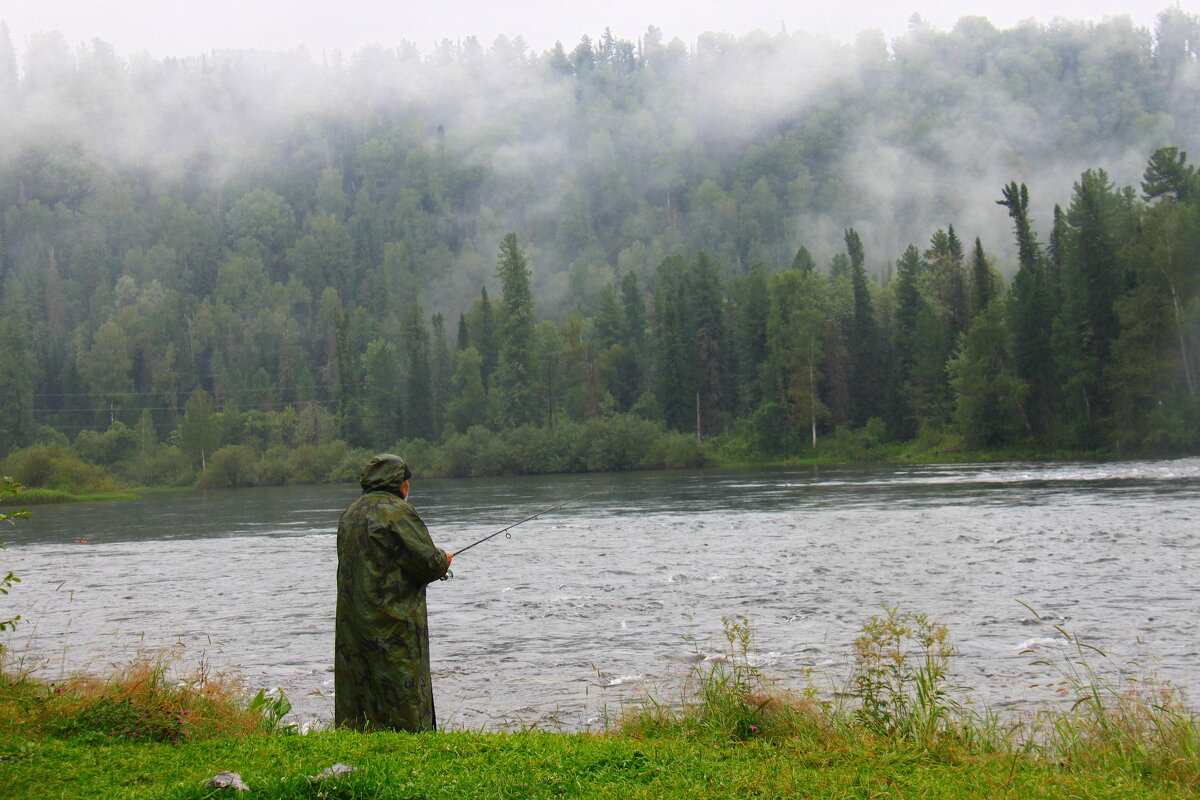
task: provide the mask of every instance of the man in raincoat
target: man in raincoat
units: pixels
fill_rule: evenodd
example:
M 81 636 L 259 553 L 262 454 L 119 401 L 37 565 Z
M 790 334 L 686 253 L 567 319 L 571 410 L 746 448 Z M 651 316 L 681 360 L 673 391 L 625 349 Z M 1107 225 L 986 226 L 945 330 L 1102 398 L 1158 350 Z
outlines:
M 335 649 L 335 724 L 359 730 L 384 729 L 414 731 L 434 730 L 436 726 L 430 667 L 425 590 L 428 583 L 446 575 L 452 556 L 434 545 L 424 523 L 407 500 L 411 472 L 404 459 L 386 453 L 373 458 L 359 474 L 363 494 L 344 511 L 339 522 L 337 542 L 338 559 Z

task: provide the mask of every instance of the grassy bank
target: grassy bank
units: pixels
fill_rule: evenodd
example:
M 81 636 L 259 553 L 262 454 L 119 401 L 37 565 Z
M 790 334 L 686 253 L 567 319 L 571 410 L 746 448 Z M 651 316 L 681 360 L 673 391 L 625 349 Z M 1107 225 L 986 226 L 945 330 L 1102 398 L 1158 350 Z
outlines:
M 972 449 L 952 427 L 923 429 L 914 440 L 890 441 L 883 421 L 874 418 L 861 428 L 838 427 L 820 439 L 815 448 L 789 437 L 771 436 L 742 424 L 698 442 L 695 435 L 666 430 L 661 424 L 630 414 L 616 414 L 580 422 L 562 421 L 553 426 L 495 430 L 478 425 L 438 440 L 408 439 L 373 448 L 354 447 L 339 438 L 318 443 L 267 443 L 251 436 L 246 426 L 231 428 L 227 442 L 200 461 L 171 444 L 159 444 L 145 451 L 133 447 L 129 429 L 117 423 L 104 435 L 85 430 L 73 445 L 64 440 L 37 444 L 9 453 L 0 463 L 0 474 L 11 475 L 29 488 L 29 503 L 129 497 L 141 491 L 136 486 L 215 488 L 351 482 L 373 454 L 383 449 L 405 455 L 419 477 L 469 477 L 688 469 L 707 467 L 791 466 L 883 463 L 995 462 L 1130 457 L 1135 453 L 1068 450 L 1043 441 L 988 450 Z M 98 447 L 98 441 L 112 439 L 113 447 Z M 1146 453 L 1144 457 L 1167 457 L 1170 453 Z
M 0 498 L 0 506 L 27 506 L 94 501 L 129 500 L 139 498 L 140 494 L 130 491 L 84 493 L 78 494 L 61 490 L 34 488 L 21 490 L 19 495 Z
M 0 797 L 155 798 L 186 800 L 230 795 L 204 786 L 218 772 L 237 771 L 252 789 L 251 798 L 447 798 L 718 798 L 741 797 L 870 798 L 1179 798 L 1200 796 L 1200 719 L 1176 693 L 1154 683 L 1112 683 L 1089 659 L 1098 654 L 1063 632 L 1071 652 L 1061 667 L 1063 694 L 1075 701 L 1013 719 L 974 710 L 956 700 L 946 680 L 952 649 L 943 627 L 920 616 L 890 610 L 864 624 L 853 654 L 854 668 L 837 700 L 783 690 L 749 664 L 752 633 L 745 620 L 725 621 L 726 657 L 696 666 L 671 692 L 678 697 L 650 696 L 619 710 L 602 732 L 564 734 L 529 731 L 515 733 L 451 732 L 419 735 L 338 731 L 288 735 L 285 698 L 256 697 L 247 703 L 237 680 L 201 671 L 178 677 L 162 657 L 126 666 L 106 679 L 79 677 L 52 685 L 0 669 Z M 306 780 L 336 763 L 352 764 L 359 772 L 317 785 Z
M 1187 796 L 1185 788 L 1116 771 L 1066 768 L 1036 759 L 999 754 L 974 755 L 952 748 L 932 750 L 883 738 L 835 739 L 817 735 L 774 741 L 731 742 L 610 735 L 523 733 L 358 734 L 342 731 L 306 735 L 221 739 L 179 746 L 157 744 L 96 746 L 61 740 L 40 741 L 0 740 L 0 758 L 7 760 L 0 796 L 74 798 L 167 798 L 181 800 L 238 795 L 234 792 L 205 789 L 205 780 L 222 771 L 237 771 L 251 788 L 248 797 L 396 799 L 536 798 L 753 798 L 1117 798 L 1165 800 Z M 362 770 L 337 781 L 314 786 L 305 779 L 338 762 L 352 765 Z

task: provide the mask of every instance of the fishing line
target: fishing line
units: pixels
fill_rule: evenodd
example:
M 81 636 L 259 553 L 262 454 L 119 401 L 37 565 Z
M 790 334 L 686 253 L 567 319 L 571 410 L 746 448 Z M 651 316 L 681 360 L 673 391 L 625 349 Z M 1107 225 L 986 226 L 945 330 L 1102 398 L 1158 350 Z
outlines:
M 503 533 L 506 537 L 511 539 L 511 529 L 537 518 L 545 514 L 576 502 L 587 497 L 599 494 L 607 490 L 597 490 L 579 496 L 542 510 L 532 515 L 511 524 L 460 549 L 451 555 L 455 557 L 464 552 Z

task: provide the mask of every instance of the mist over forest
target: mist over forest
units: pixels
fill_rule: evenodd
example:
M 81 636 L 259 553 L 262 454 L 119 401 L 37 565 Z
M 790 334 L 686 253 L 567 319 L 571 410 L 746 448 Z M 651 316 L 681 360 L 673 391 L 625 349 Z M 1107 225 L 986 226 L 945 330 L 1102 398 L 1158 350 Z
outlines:
M 99 39 L 73 50 L 58 33 L 33 34 L 18 50 L 0 24 L 0 284 L 3 294 L 4 450 L 142 424 L 141 446 L 178 447 L 185 400 L 200 390 L 229 418 L 208 449 L 246 444 L 237 413 L 280 414 L 316 403 L 304 440 L 380 448 L 403 437 L 445 442 L 479 424 L 494 431 L 629 413 L 676 433 L 729 432 L 778 393 L 775 427 L 829 432 L 883 418 L 893 439 L 954 422 L 959 396 L 947 371 L 978 308 L 947 309 L 945 290 L 924 279 L 919 290 L 941 317 L 927 389 L 896 390 L 896 343 L 901 272 L 913 246 L 935 253 L 911 269 L 936 275 L 938 258 L 956 261 L 964 293 L 995 280 L 997 296 L 1035 257 L 1020 251 L 1019 206 L 1033 231 L 1053 235 L 1090 169 L 1113 215 L 1110 244 L 1132 275 L 1134 231 L 1156 197 L 1141 192 L 1151 155 L 1168 151 L 1158 167 L 1192 176 L 1185 154 L 1200 145 L 1200 19 L 1177 8 L 1164 10 L 1152 32 L 1122 18 L 998 29 L 982 17 L 965 17 L 947 32 L 920 22 L 892 42 L 865 30 L 852 45 L 805 33 L 706 34 L 688 44 L 653 26 L 634 42 L 604 32 L 536 53 L 518 39 L 444 41 L 429 53 L 404 43 L 343 53 L 215 51 L 182 59 L 120 53 Z M 769 336 L 736 328 L 759 278 L 796 270 L 827 280 L 826 323 L 839 315 L 836 282 L 871 307 L 872 325 L 825 347 L 808 395 L 766 377 Z M 705 366 L 688 376 L 665 377 L 663 292 L 675 273 L 686 274 L 692 313 L 711 272 L 720 318 Z M 1019 375 L 1002 429 L 983 444 L 1044 437 L 1082 447 L 1112 446 L 1118 422 L 1107 416 L 1081 435 L 1066 401 L 1046 397 L 1044 426 L 1030 418 L 1026 395 L 1070 389 L 1065 356 L 1059 378 Z M 504 354 L 546 364 L 548 323 L 557 328 L 565 378 L 549 378 L 528 412 L 504 413 L 504 379 L 490 380 Z M 1160 340 L 1179 343 L 1170 391 L 1195 401 L 1187 336 L 1195 336 L 1194 306 Z M 1087 358 L 1097 372 L 1121 334 L 1093 331 L 1139 283 L 1130 278 L 1088 322 L 1086 340 L 1108 337 Z M 449 410 L 466 389 L 461 352 L 479 356 L 481 400 L 455 423 Z M 530 332 L 527 343 L 511 318 L 523 300 L 505 265 L 528 265 Z M 381 385 L 402 394 L 417 375 L 430 399 L 388 410 Z M 870 335 L 886 356 L 866 372 L 853 353 Z M 93 447 L 86 456 L 111 467 L 132 458 L 132 443 L 116 454 Z M 752 371 L 738 372 L 746 341 L 763 340 Z M 603 317 L 619 298 L 624 333 L 605 332 Z M 969 275 L 965 252 L 976 239 L 981 270 Z M 274 433 L 259 440 L 259 453 L 294 440 Z

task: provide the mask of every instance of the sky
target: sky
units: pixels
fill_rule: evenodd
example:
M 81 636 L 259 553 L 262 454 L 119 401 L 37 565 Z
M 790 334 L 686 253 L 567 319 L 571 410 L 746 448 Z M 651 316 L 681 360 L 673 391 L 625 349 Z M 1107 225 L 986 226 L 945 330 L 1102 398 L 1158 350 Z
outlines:
M 805 31 L 851 42 L 862 29 L 877 28 L 890 40 L 904 32 L 914 12 L 939 29 L 949 30 L 961 16 L 984 16 L 1003 29 L 1029 18 L 1047 24 L 1057 17 L 1099 21 L 1111 16 L 1129 16 L 1135 24 L 1152 28 L 1158 12 L 1176 2 L 1191 13 L 1200 13 L 1200 0 L 905 0 L 899 3 L 870 0 L 674 0 L 665 3 L 640 0 L 518 0 L 512 3 L 478 0 L 119 0 L 0 0 L 0 19 L 8 25 L 14 46 L 21 52 L 30 34 L 58 30 L 73 48 L 98 36 L 124 55 L 147 52 L 155 58 L 194 55 L 216 48 L 246 48 L 285 52 L 304 45 L 314 55 L 340 50 L 347 55 L 368 44 L 394 45 L 405 39 L 427 53 L 443 38 L 455 40 L 473 35 L 488 46 L 500 35 L 521 36 L 538 53 L 560 40 L 570 49 L 584 33 L 595 38 L 608 26 L 618 38 L 636 39 L 652 24 L 663 30 L 667 41 L 676 36 L 689 44 L 707 30 L 741 35 L 753 31 Z

